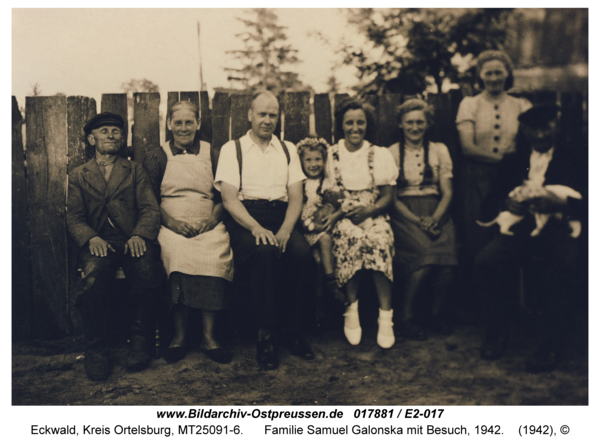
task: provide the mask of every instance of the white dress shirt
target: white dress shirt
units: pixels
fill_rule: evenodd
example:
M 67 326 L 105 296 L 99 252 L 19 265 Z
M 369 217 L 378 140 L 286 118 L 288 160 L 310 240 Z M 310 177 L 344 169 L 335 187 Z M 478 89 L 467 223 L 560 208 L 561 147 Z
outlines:
M 239 166 L 236 151 L 235 141 L 229 141 L 222 147 L 214 183 L 215 188 L 220 192 L 222 182 L 232 185 L 239 190 L 238 199 L 243 200 L 255 200 L 259 199 L 287 201 L 288 197 L 287 193 L 289 185 L 306 180 L 295 145 L 287 141 L 285 142 L 291 159 L 289 165 L 281 143 L 277 138 L 273 137 L 265 150 L 261 149 L 250 137 L 250 131 L 240 139 L 242 158 L 242 186 L 240 191 L 240 181 Z

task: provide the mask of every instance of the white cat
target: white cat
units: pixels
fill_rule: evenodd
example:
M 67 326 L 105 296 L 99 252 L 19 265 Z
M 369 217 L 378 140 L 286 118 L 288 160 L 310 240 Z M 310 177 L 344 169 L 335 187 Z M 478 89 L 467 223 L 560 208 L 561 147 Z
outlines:
M 565 201 L 569 197 L 577 199 L 582 199 L 581 194 L 568 186 L 558 185 L 536 186 L 526 183 L 523 186 L 519 186 L 509 193 L 509 197 L 519 202 L 525 202 L 533 198 L 542 197 L 549 191 Z M 513 225 L 521 221 L 525 217 L 514 214 L 509 211 L 502 211 L 492 222 L 484 223 L 479 221 L 475 222 L 480 226 L 487 227 L 498 224 L 500 228 L 500 233 L 507 235 L 515 235 L 510 229 Z M 564 215 L 560 212 L 548 214 L 533 212 L 536 223 L 536 228 L 532 231 L 531 236 L 538 236 L 548 221 L 550 217 L 562 219 Z M 569 220 L 568 224 L 571 228 L 571 237 L 575 238 L 579 237 L 581 230 L 581 222 L 576 220 Z

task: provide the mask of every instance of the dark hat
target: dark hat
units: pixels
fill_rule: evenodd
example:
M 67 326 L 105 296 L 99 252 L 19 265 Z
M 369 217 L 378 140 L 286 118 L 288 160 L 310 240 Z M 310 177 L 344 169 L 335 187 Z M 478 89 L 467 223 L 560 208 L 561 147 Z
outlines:
M 548 103 L 534 106 L 528 110 L 520 114 L 518 118 L 519 122 L 530 127 L 535 127 L 542 126 L 558 118 L 559 107 L 554 104 Z
M 123 129 L 124 125 L 124 119 L 119 115 L 114 113 L 108 112 L 102 112 L 89 120 L 84 127 L 84 131 L 86 134 L 90 134 L 92 130 L 99 128 L 103 126 L 115 126 Z

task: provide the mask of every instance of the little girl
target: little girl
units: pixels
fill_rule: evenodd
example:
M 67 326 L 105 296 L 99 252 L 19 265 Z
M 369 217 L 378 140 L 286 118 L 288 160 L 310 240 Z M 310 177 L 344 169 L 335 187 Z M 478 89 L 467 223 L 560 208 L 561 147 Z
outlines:
M 301 215 L 301 220 L 304 231 L 304 235 L 311 248 L 316 261 L 322 267 L 319 271 L 324 273 L 324 278 L 319 274 L 316 293 L 318 300 L 323 293 L 323 284 L 327 293 L 338 300 L 344 300 L 344 296 L 339 291 L 334 272 L 334 259 L 332 253 L 332 238 L 330 233 L 325 230 L 321 215 L 328 211 L 324 207 L 330 207 L 333 213 L 333 206 L 323 203 L 322 186 L 325 174 L 325 162 L 329 145 L 323 138 L 310 137 L 304 139 L 298 143 L 297 147 L 303 170 L 307 179 L 304 185 L 304 204 Z

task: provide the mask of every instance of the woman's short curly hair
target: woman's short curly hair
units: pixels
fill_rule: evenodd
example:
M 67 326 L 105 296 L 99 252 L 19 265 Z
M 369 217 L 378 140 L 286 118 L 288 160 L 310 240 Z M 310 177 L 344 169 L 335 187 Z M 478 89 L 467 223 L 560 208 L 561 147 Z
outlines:
M 422 99 L 417 98 L 413 98 L 406 101 L 396 108 L 396 116 L 398 124 L 401 124 L 404 115 L 410 112 L 419 110 L 424 112 L 429 127 L 433 125 L 434 121 L 435 108 Z
M 505 52 L 498 50 L 486 50 L 479 54 L 477 58 L 476 64 L 477 68 L 477 78 L 483 89 L 483 81 L 481 78 L 481 71 L 485 63 L 493 60 L 497 60 L 503 63 L 508 73 L 508 76 L 505 82 L 504 90 L 509 90 L 514 85 L 513 66 L 512 62 L 510 58 Z
M 376 127 L 373 107 L 369 104 L 355 97 L 351 97 L 343 100 L 336 106 L 334 115 L 335 121 L 335 128 L 339 135 L 343 135 L 343 119 L 345 114 L 350 110 L 362 110 L 365 114 L 367 122 L 367 127 L 365 137 L 365 141 L 374 142 L 376 131 Z

